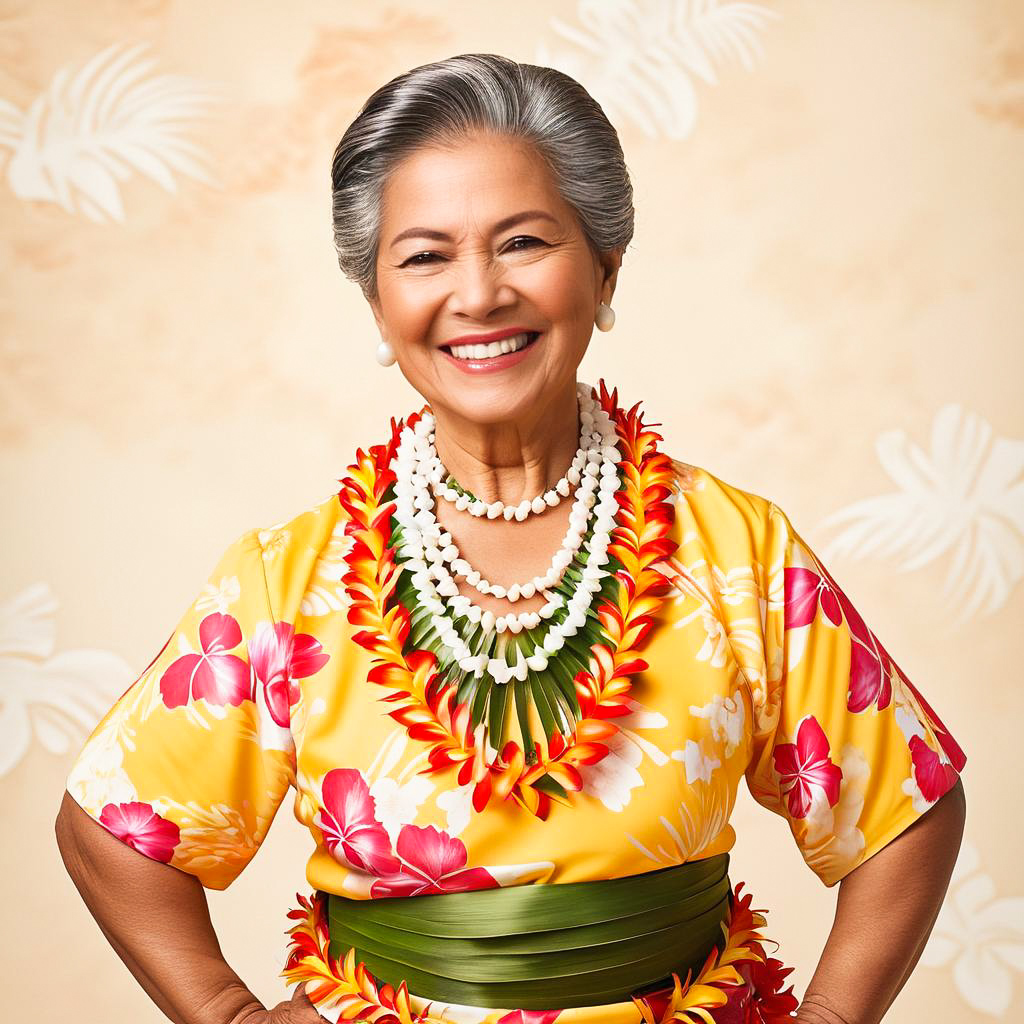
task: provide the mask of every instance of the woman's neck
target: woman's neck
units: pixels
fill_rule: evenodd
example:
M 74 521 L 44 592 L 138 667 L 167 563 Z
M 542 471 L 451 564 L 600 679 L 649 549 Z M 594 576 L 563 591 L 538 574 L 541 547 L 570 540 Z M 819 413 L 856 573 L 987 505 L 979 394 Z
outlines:
M 528 420 L 481 425 L 464 419 L 443 408 L 434 409 L 436 449 L 441 462 L 462 488 L 486 503 L 499 500 L 508 505 L 518 504 L 525 499 L 530 500 L 550 489 L 565 474 L 579 445 L 579 426 L 575 381 L 569 388 L 545 405 L 531 408 Z

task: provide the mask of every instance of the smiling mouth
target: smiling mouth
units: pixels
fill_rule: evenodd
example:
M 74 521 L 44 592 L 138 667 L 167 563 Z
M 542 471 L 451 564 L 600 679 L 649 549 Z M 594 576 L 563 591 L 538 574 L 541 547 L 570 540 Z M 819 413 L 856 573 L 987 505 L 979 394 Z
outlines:
M 497 358 L 501 356 L 523 350 L 536 342 L 541 332 L 523 332 L 523 333 L 487 343 L 456 345 L 458 346 L 441 346 L 441 350 L 457 359 L 480 361 Z

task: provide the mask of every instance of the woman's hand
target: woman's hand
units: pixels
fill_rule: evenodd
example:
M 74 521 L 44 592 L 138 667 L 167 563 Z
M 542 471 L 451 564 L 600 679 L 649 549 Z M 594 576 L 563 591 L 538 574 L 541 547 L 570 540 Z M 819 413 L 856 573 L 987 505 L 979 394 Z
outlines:
M 305 992 L 305 983 L 296 986 L 290 1000 L 281 1002 L 270 1010 L 265 1009 L 253 1011 L 248 1015 L 232 1024 L 319 1024 L 327 1019 L 320 1015 Z

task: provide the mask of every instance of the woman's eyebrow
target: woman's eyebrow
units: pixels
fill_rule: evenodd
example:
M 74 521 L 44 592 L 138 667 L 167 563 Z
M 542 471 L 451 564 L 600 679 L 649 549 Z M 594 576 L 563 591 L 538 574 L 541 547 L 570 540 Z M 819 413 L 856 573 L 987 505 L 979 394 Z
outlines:
M 493 228 L 493 233 L 499 233 L 525 220 L 534 219 L 544 219 L 556 224 L 556 219 L 550 214 L 541 210 L 528 210 L 511 215 L 496 222 Z M 408 228 L 394 237 L 391 244 L 392 249 L 400 240 L 412 237 L 417 237 L 440 241 L 451 241 L 450 236 L 443 232 L 423 227 Z

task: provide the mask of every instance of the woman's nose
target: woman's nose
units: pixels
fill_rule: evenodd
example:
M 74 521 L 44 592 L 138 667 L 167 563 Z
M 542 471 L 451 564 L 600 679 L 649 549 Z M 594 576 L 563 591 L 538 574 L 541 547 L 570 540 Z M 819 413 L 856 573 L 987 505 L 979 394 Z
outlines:
M 450 303 L 452 310 L 483 321 L 497 308 L 510 303 L 513 299 L 512 290 L 505 279 L 501 265 L 487 255 L 462 261 L 455 272 Z

